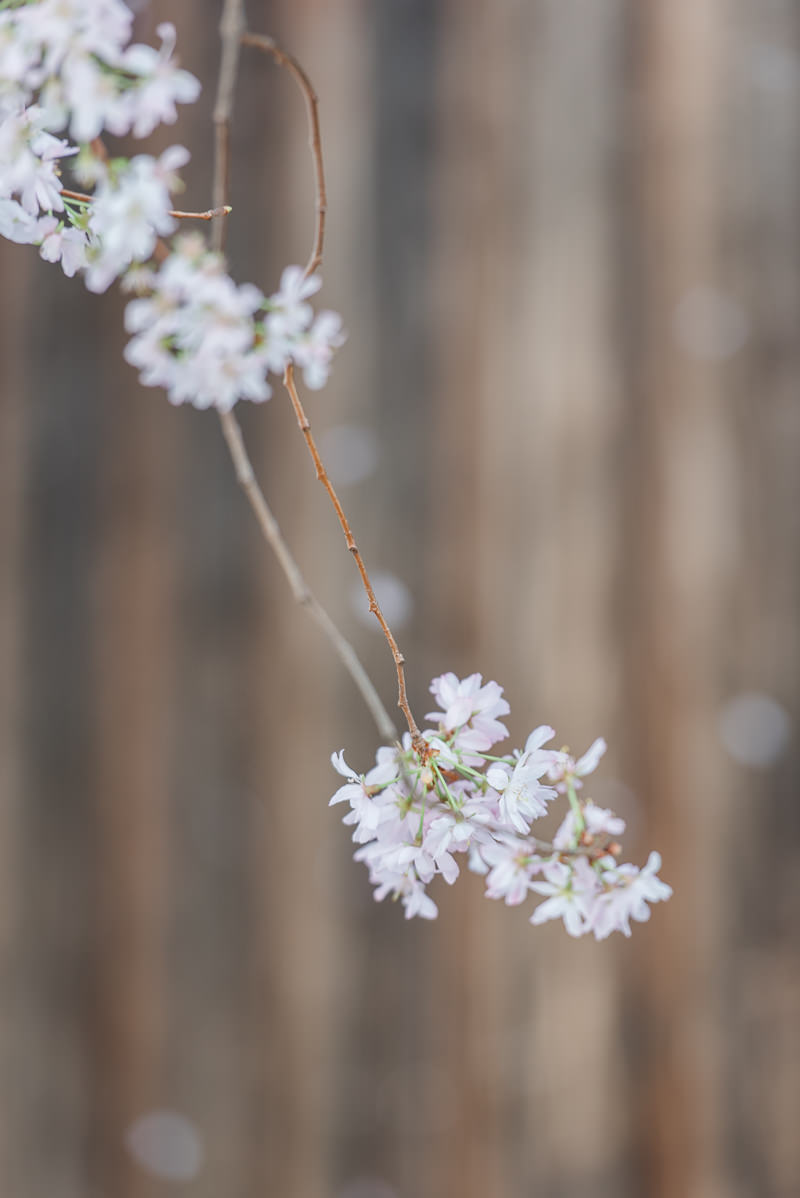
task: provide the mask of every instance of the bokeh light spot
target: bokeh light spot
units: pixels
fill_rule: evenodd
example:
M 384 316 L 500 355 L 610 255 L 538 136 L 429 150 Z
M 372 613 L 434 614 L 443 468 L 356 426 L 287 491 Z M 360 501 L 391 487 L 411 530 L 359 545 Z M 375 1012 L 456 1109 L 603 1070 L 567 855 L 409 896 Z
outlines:
M 397 1193 L 395 1189 L 382 1179 L 364 1176 L 355 1178 L 347 1182 L 337 1191 L 336 1198 L 397 1198 Z
M 386 619 L 392 629 L 398 629 L 407 624 L 413 611 L 413 598 L 409 589 L 403 581 L 393 574 L 385 571 L 376 571 L 371 573 L 371 579 L 376 597 Z M 362 623 L 380 633 L 378 622 L 370 611 L 366 595 L 360 583 L 355 583 L 352 588 L 351 593 L 353 606 L 358 617 Z
M 791 731 L 791 721 L 784 707 L 769 695 L 754 691 L 739 693 L 726 701 L 720 709 L 718 717 L 719 734 L 725 748 L 732 758 L 739 763 L 758 768 L 767 768 L 778 760 L 787 746 Z
M 361 482 L 373 474 L 377 467 L 380 455 L 378 440 L 374 432 L 366 426 L 343 424 L 328 429 L 321 433 L 319 440 L 321 454 L 330 477 L 336 486 L 352 485 Z
M 127 1130 L 125 1138 L 126 1147 L 135 1161 L 149 1173 L 161 1179 L 173 1181 L 189 1181 L 197 1175 L 202 1165 L 204 1154 L 201 1136 L 193 1123 L 180 1113 L 167 1110 L 153 1110 L 136 1119 Z
M 742 306 L 733 298 L 721 292 L 708 288 L 698 287 L 686 291 L 674 310 L 674 332 L 678 344 L 689 356 L 706 361 L 723 361 L 733 356 L 745 344 L 750 332 L 749 320 Z

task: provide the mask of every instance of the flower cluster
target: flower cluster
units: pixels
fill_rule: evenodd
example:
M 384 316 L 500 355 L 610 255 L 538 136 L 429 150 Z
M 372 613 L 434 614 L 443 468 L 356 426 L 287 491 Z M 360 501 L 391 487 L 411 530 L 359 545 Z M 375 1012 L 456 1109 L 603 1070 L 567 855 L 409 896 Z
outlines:
M 279 292 L 268 301 L 255 286 L 237 286 L 226 272 L 222 257 L 209 253 L 200 237 L 183 238 L 170 253 L 162 239 L 174 233 L 177 226 L 171 198 L 182 186 L 178 171 L 190 158 L 183 146 L 171 146 L 158 158 L 145 154 L 109 160 L 98 138 L 103 134 L 147 136 L 160 124 L 176 121 L 176 103 L 192 103 L 201 91 L 198 81 L 174 62 L 175 30 L 171 24 L 158 25 L 161 49 L 129 43 L 134 15 L 122 0 L 13 0 L 0 11 L 0 234 L 16 242 L 38 245 L 42 259 L 60 264 L 67 277 L 81 272 L 90 291 L 103 292 L 117 279 L 141 296 L 127 305 L 126 324 L 133 336 L 125 356 L 140 369 L 143 384 L 166 388 L 171 402 L 229 410 L 238 399 L 264 400 L 271 394 L 266 371 L 281 373 L 291 361 L 302 369 L 307 386 L 317 389 L 326 383 L 333 352 L 343 341 L 340 318 L 330 311 L 314 316 L 306 300 L 321 287 L 319 277 L 305 278 L 299 267 L 286 268 Z M 69 158 L 77 181 L 95 191 L 90 197 L 62 189 L 59 163 Z
M 171 23 L 160 24 L 157 31 L 163 43 L 160 52 L 146 45 L 129 45 L 134 14 L 123 0 L 38 0 L 34 3 L 12 4 L 0 13 L 0 106 L 4 114 L 29 107 L 37 93 L 46 115 L 47 128 L 59 130 L 68 128 L 75 141 L 88 143 L 106 130 L 116 135 L 148 136 L 159 124 L 176 121 L 176 102 L 193 102 L 200 93 L 199 81 L 174 63 L 175 31 Z
M 656 876 L 662 862 L 653 852 L 644 868 L 618 862 L 624 820 L 578 795 L 584 777 L 595 769 L 607 746 L 600 738 L 576 761 L 567 751 L 544 748 L 556 733 L 546 725 L 532 731 L 524 749 L 503 757 L 488 753 L 508 732 L 500 717 L 510 712 L 501 687 L 475 674 L 463 680 L 447 673 L 430 684 L 439 708 L 426 717 L 437 724 L 423 733 L 424 748 L 414 747 L 407 733 L 402 745 L 379 748 L 375 767 L 360 777 L 347 766 L 342 752 L 332 755 L 333 767 L 347 779 L 330 801 L 350 804 L 343 822 L 354 827 L 353 840 L 359 845 L 354 858 L 367 864 L 378 901 L 389 895 L 401 899 L 407 917 L 436 918 L 437 907 L 425 888 L 438 873 L 451 885 L 460 872 L 456 854 L 468 853 L 469 868 L 486 876 L 486 895 L 512 906 L 522 903 L 530 892 L 545 897 L 530 916 L 533 925 L 561 917 L 570 936 L 592 933 L 599 941 L 615 930 L 630 936 L 630 920 L 648 920 L 650 903 L 669 899 L 672 890 Z M 551 844 L 532 835 L 531 826 L 562 793 L 570 806 Z
M 15 241 L 39 245 L 43 259 L 60 262 L 67 276 L 87 267 L 87 286 L 102 291 L 132 262 L 150 258 L 158 235 L 172 231 L 169 192 L 178 185 L 173 171 L 189 158 L 183 147 L 175 147 L 157 162 L 145 154 L 136 157 L 131 164 L 108 164 L 88 145 L 106 130 L 116 135 L 147 136 L 159 123 L 176 121 L 176 102 L 193 102 L 201 92 L 199 82 L 174 62 L 175 30 L 171 24 L 160 24 L 161 51 L 142 45 L 128 45 L 134 16 L 123 0 L 38 0 L 34 3 L 13 4 L 0 11 L 0 232 Z M 98 185 L 95 208 L 90 214 L 61 194 L 59 160 L 79 153 L 77 176 Z M 55 135 L 67 132 L 77 144 L 73 145 Z
M 324 384 L 334 346 L 341 343 L 340 319 L 333 313 L 321 312 L 312 323 L 313 311 L 304 300 L 321 286 L 319 277 L 304 278 L 301 267 L 286 267 L 279 291 L 267 300 L 255 285 L 237 286 L 225 272 L 221 256 L 208 252 L 202 237 L 192 234 L 177 238 L 174 251 L 157 270 L 132 273 L 127 285 L 147 290 L 147 296 L 129 301 L 125 314 L 126 330 L 133 335 L 125 351 L 125 358 L 140 370 L 143 384 L 164 387 L 175 405 L 188 400 L 201 409 L 212 405 L 228 411 L 240 396 L 256 401 L 270 398 L 266 372 L 282 373 L 291 360 L 302 366 L 307 384 L 316 388 Z

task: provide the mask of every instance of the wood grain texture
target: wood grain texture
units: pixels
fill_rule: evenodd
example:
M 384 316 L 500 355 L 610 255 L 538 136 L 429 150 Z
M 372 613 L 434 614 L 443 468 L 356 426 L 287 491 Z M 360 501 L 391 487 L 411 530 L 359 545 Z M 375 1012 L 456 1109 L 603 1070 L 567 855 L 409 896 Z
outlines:
M 437 889 L 438 923 L 406 923 L 395 904 L 377 905 L 328 798 L 337 785 L 328 754 L 345 745 L 350 764 L 368 769 L 377 741 L 359 697 L 264 551 L 212 415 L 171 409 L 120 363 L 122 299 L 91 297 L 19 247 L 1 246 L 0 368 L 0 1193 L 33 1198 L 159 1198 L 177 1189 L 133 1160 L 126 1141 L 136 1118 L 168 1110 L 188 1118 L 203 1144 L 203 1166 L 182 1188 L 194 1198 L 478 1198 L 791 1198 L 800 1168 L 797 750 L 791 747 L 768 769 L 737 765 L 720 740 L 720 711 L 742 691 L 766 692 L 798 723 L 800 269 L 800 26 L 795 5 L 690 0 L 378 1 L 277 0 L 248 8 L 252 29 L 274 35 L 305 65 L 320 96 L 330 206 L 322 304 L 341 310 L 350 334 L 327 389 L 306 404 L 319 441 L 354 426 L 374 437 L 379 457 L 371 475 L 340 490 L 367 565 L 397 574 L 415 597 L 409 621 L 395 630 L 408 661 L 409 696 L 418 721 L 428 709 L 427 681 L 442 670 L 480 671 L 506 685 L 514 744 L 545 720 L 579 752 L 600 732 L 612 745 L 591 792 L 628 819 L 634 860 L 658 847 L 676 896 L 628 941 L 579 943 L 484 898 L 477 877 Z M 229 250 L 234 273 L 272 289 L 284 264 L 307 259 L 314 206 L 302 104 L 290 81 L 254 53 L 244 55 L 235 117 Z M 384 642 L 353 614 L 354 570 L 280 388 L 267 406 L 242 411 L 242 424 L 267 495 L 312 587 L 357 645 L 387 703 L 394 703 L 394 670 Z M 207 208 L 217 10 L 174 5 L 184 63 L 207 82 L 202 102 L 162 142 L 185 141 L 194 154 L 182 207 Z M 152 2 L 138 17 L 145 38 L 165 14 Z

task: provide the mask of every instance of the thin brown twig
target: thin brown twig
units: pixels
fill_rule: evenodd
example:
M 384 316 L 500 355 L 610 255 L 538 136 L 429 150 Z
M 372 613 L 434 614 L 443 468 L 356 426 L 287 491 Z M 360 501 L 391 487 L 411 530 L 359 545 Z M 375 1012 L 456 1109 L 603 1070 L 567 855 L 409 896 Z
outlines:
M 340 501 L 326 471 L 311 431 L 310 423 L 301 403 L 294 379 L 293 366 L 288 364 L 283 381 L 291 400 L 297 420 L 315 466 L 317 478 L 325 487 L 343 530 L 348 549 L 355 560 L 369 603 L 369 609 L 376 617 L 390 648 L 396 669 L 398 688 L 398 704 L 406 719 L 415 750 L 424 757 L 429 749 L 418 728 L 408 703 L 404 668 L 405 660 L 379 605 L 365 565 Z M 294 57 L 285 52 L 270 37 L 244 32 L 241 37 L 242 44 L 255 47 L 270 55 L 278 64 L 287 68 L 298 83 L 305 101 L 309 128 L 309 144 L 313 160 L 316 188 L 316 222 L 314 242 L 305 271 L 306 278 L 322 263 L 327 202 L 317 98 L 307 74 Z
M 557 856 L 560 860 L 584 857 L 590 862 L 596 862 L 604 858 L 610 857 L 615 860 L 620 854 L 620 845 L 614 841 L 606 842 L 599 844 L 581 844 L 568 848 L 558 847 L 552 842 L 529 835 L 523 838 L 524 842 L 532 847 L 536 852 L 544 855 L 550 854 Z M 508 835 L 508 827 L 490 822 L 484 826 L 501 838 Z
M 219 28 L 222 49 L 220 71 L 213 115 L 215 136 L 212 202 L 215 207 L 225 206 L 228 200 L 230 167 L 229 127 L 232 114 L 238 69 L 241 36 L 246 28 L 244 0 L 225 0 Z M 220 253 L 224 247 L 225 231 L 224 225 L 215 225 L 212 234 L 212 245 Z
M 93 202 L 94 197 L 88 194 L 74 191 L 64 188 L 60 188 L 60 195 L 80 202 L 89 203 Z
M 341 633 L 327 612 L 311 592 L 283 537 L 277 522 L 266 501 L 254 474 L 251 462 L 244 443 L 240 427 L 232 412 L 219 413 L 223 431 L 235 466 L 237 479 L 245 492 L 255 514 L 264 537 L 273 551 L 288 581 L 294 598 L 299 605 L 305 608 L 327 636 L 356 683 L 370 711 L 382 737 L 391 742 L 397 740 L 397 730 L 352 646 Z
M 407 698 L 404 667 L 405 660 L 378 602 L 362 556 L 358 548 L 344 510 L 323 463 L 311 431 L 310 423 L 304 409 L 295 384 L 293 366 L 289 364 L 284 373 L 284 384 L 289 394 L 297 421 L 315 466 L 317 479 L 324 487 L 335 510 L 344 534 L 347 546 L 357 566 L 369 603 L 369 610 L 375 615 L 387 641 L 395 664 L 398 686 L 398 706 L 404 714 L 411 736 L 414 749 L 423 758 L 427 755 L 429 747 L 416 723 Z
M 293 366 L 288 364 L 283 381 L 291 400 L 296 417 L 315 466 L 317 479 L 323 484 L 333 505 L 345 536 L 347 546 L 355 561 L 369 602 L 369 609 L 376 617 L 390 648 L 396 669 L 398 689 L 398 705 L 405 717 L 415 751 L 424 758 L 428 751 L 427 743 L 421 734 L 411 711 L 407 696 L 403 655 L 376 598 L 370 578 L 340 501 L 326 471 L 311 431 L 310 423 L 301 403 L 294 379 Z M 313 161 L 316 189 L 316 221 L 314 241 L 305 272 L 307 278 L 322 262 L 327 201 L 317 97 L 307 74 L 295 58 L 283 50 L 270 37 L 244 31 L 241 36 L 241 44 L 252 46 L 271 56 L 278 64 L 287 68 L 296 80 L 305 100 L 309 131 L 309 145 Z
M 204 212 L 188 212 L 177 210 L 171 210 L 169 215 L 178 219 L 195 219 L 205 221 L 209 221 L 219 217 L 228 216 L 232 210 L 231 206 L 227 205 L 210 209 Z
M 612 858 L 616 863 L 621 851 L 621 846 L 616 843 L 606 846 L 587 846 L 581 845 L 568 848 L 560 848 L 551 842 L 546 841 L 533 837 L 526 838 L 538 854 L 546 855 L 550 854 L 556 857 L 563 863 L 580 858 L 585 858 L 590 864 L 598 862 L 606 858 Z M 507 829 L 497 828 L 500 833 L 507 832 Z M 494 825 L 488 825 L 494 830 Z
M 232 209 L 228 204 L 201 212 L 192 212 L 176 210 L 170 210 L 169 215 L 179 219 L 194 219 L 206 221 L 229 215 Z M 59 193 L 66 198 L 86 203 L 93 202 L 94 197 L 88 194 L 62 188 Z
M 359 689 L 382 737 L 388 741 L 397 741 L 397 730 L 355 651 L 308 587 L 258 483 L 234 412 L 219 412 L 222 430 L 235 467 L 237 479 L 252 507 L 266 542 L 273 551 L 288 581 L 295 599 L 311 616 L 326 635 Z M 242 0 L 225 0 L 220 29 L 222 44 L 222 63 L 214 113 L 215 135 L 213 198 L 218 205 L 225 206 L 228 196 L 229 159 L 229 128 L 238 67 L 238 53 L 244 21 Z M 221 250 L 224 243 L 224 226 L 216 225 L 213 232 L 214 249 Z
M 293 75 L 302 93 L 306 107 L 309 131 L 309 141 L 315 176 L 316 210 L 315 235 L 311 253 L 304 272 L 306 277 L 310 276 L 322 263 L 327 207 L 327 200 L 318 107 L 318 98 L 307 74 L 297 60 L 278 46 L 271 38 L 256 33 L 242 32 L 241 43 L 259 49 L 270 56 Z

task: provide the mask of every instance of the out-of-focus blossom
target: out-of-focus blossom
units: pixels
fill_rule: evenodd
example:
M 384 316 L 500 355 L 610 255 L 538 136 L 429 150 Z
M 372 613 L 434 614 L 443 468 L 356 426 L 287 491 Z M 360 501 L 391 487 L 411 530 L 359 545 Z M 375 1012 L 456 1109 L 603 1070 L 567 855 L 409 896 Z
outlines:
M 88 222 L 88 230 L 92 237 L 92 247 L 85 285 L 92 291 L 103 292 L 131 263 L 148 261 L 160 237 L 176 229 L 176 221 L 170 214 L 171 205 L 170 190 L 176 179 L 175 171 L 190 158 L 184 147 L 172 146 L 157 159 L 147 155 L 137 155 L 119 172 L 106 172 L 95 193 Z
M 81 272 L 90 291 L 104 292 L 117 280 L 137 295 L 126 311 L 126 325 L 132 336 L 124 356 L 139 369 L 143 385 L 164 387 L 171 402 L 227 411 L 240 399 L 262 402 L 271 395 L 268 373 L 280 374 L 295 362 L 309 387 L 319 389 L 327 380 L 334 351 L 345 341 L 339 316 L 326 310 L 315 317 L 308 300 L 321 286 L 320 278 L 292 265 L 283 270 L 279 289 L 268 301 L 256 286 L 234 284 L 219 255 L 209 253 L 200 235 L 185 237 L 171 250 L 164 242 L 178 227 L 171 208 L 189 152 L 175 145 L 156 158 L 145 154 L 107 162 L 92 141 L 104 132 L 147 136 L 157 125 L 175 121 L 178 103 L 192 103 L 200 92 L 199 82 L 175 62 L 175 28 L 167 22 L 158 26 L 161 48 L 129 43 L 132 15 L 122 0 L 42 0 L 0 10 L 0 228 L 10 240 L 38 245 L 44 261 L 59 262 L 68 277 Z M 95 191 L 89 198 L 63 197 L 59 162 L 77 153 L 74 176 Z M 67 130 L 79 145 L 75 147 L 56 134 Z
M 46 261 L 55 263 L 59 262 L 65 275 L 70 278 L 86 266 L 87 258 L 88 239 L 86 233 L 74 227 L 65 227 L 63 222 L 52 216 L 40 217 L 37 228 L 38 235 L 41 236 L 40 256 Z
M 305 335 L 298 337 L 292 352 L 295 361 L 302 368 L 304 381 L 311 390 L 321 389 L 327 383 L 334 351 L 344 343 L 345 339 L 340 316 L 334 312 L 325 310 L 319 313 L 310 329 Z
M 127 360 L 139 369 L 144 385 L 165 387 L 171 403 L 190 403 L 199 408 L 214 406 L 226 412 L 240 399 L 264 401 L 272 394 L 267 372 L 285 368 L 285 363 L 295 359 L 296 341 L 282 335 L 278 348 L 273 343 L 268 323 L 259 319 L 268 303 L 259 289 L 249 284 L 236 285 L 225 272 L 223 258 L 207 251 L 199 234 L 189 234 L 176 239 L 174 249 L 157 271 L 136 272 L 127 284 L 131 290 L 144 288 L 147 293 L 128 302 L 125 323 L 132 337 L 124 353 Z
M 193 103 L 200 94 L 200 82 L 187 71 L 177 68 L 172 58 L 176 41 L 175 26 L 165 22 L 156 27 L 162 42 L 160 51 L 144 44 L 127 47 L 120 60 L 120 66 L 139 80 L 139 86 L 129 92 L 132 115 L 132 131 L 135 137 L 147 137 L 160 123 L 173 124 L 177 118 L 176 103 Z
M 21 111 L 9 114 L 0 120 L 0 198 L 18 196 L 21 206 L 31 215 L 38 215 L 39 211 L 62 211 L 64 206 L 60 193 L 61 185 L 58 173 L 58 161 L 77 152 L 77 148 L 47 132 L 43 127 L 44 113 L 37 105 Z

